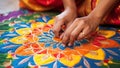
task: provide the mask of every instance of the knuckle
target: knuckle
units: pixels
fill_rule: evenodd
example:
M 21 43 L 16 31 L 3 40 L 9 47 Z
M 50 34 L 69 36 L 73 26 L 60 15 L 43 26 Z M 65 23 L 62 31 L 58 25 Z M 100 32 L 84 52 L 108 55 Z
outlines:
M 85 22 L 85 20 L 83 19 L 81 19 L 81 22 Z
M 69 33 L 65 33 L 65 37 L 69 37 L 71 35 Z
M 79 18 L 77 18 L 76 17 L 75 22 L 79 21 Z
M 92 29 L 91 28 L 88 24 L 87 27 L 88 29 Z
M 85 20 L 81 20 L 82 25 L 83 24 L 87 24 L 85 22 Z
M 75 36 L 73 32 L 70 36 L 73 38 Z
M 74 39 L 77 34 L 75 33 L 71 33 L 70 37 L 71 35 L 71 39 L 72 37 Z
M 72 38 L 70 39 L 75 39 L 77 35 L 77 33 L 71 33 L 70 37 Z

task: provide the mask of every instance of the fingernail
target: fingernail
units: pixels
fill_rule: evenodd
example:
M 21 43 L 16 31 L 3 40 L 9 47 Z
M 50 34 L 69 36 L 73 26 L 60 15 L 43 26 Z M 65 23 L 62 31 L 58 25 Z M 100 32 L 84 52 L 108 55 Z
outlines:
M 64 38 L 63 37 L 63 35 L 60 35 L 60 39 Z
M 68 46 L 71 46 L 73 44 L 69 43 Z
M 62 39 L 62 36 L 60 34 L 60 39 Z

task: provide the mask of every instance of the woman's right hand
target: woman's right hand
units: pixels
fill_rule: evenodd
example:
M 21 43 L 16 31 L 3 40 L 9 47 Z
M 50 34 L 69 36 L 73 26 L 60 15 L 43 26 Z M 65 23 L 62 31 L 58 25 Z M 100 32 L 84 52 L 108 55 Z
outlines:
M 65 26 L 65 28 L 68 28 L 72 23 L 77 16 L 76 11 L 72 9 L 66 9 L 66 10 L 62 12 L 62 13 L 57 16 L 56 16 L 54 25 L 52 29 L 55 35 L 55 37 L 61 37 L 59 36 L 65 32 L 63 30 L 63 33 L 61 33 L 62 29 L 62 26 Z

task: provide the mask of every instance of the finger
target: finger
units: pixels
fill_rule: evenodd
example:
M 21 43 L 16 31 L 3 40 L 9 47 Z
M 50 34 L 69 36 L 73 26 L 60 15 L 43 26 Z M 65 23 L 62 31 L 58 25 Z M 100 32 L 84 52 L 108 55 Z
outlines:
M 52 29 L 56 37 L 59 37 L 59 33 L 61 29 L 63 24 L 64 24 L 64 20 L 59 20 L 58 22 L 57 20 Z
M 70 27 L 70 25 L 74 22 L 72 21 L 66 24 L 67 25 L 66 28 Z
M 64 35 L 62 39 L 62 43 L 64 44 L 68 43 L 68 42 L 70 39 L 69 40 L 71 32 L 74 30 L 77 25 L 76 21 L 75 23 L 73 23 L 67 28 L 66 29 L 64 33 Z
M 84 37 L 88 35 L 91 31 L 89 27 L 84 27 L 82 32 L 79 34 L 78 39 L 79 40 L 83 39 Z
M 64 34 L 63 32 L 60 36 L 60 39 L 62 39 L 64 35 Z
M 80 23 L 72 32 L 70 36 L 69 46 L 70 45 L 72 45 L 79 35 L 79 33 L 83 30 L 84 24 L 83 26 L 84 22 L 83 21 L 79 22 L 81 21 L 77 22 Z

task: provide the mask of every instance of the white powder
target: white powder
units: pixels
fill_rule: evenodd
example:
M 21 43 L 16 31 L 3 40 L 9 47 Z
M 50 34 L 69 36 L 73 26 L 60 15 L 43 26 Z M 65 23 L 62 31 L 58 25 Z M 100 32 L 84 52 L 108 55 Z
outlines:
M 16 11 L 19 10 L 19 0 L 0 0 L 0 14 L 6 14 L 12 11 Z

